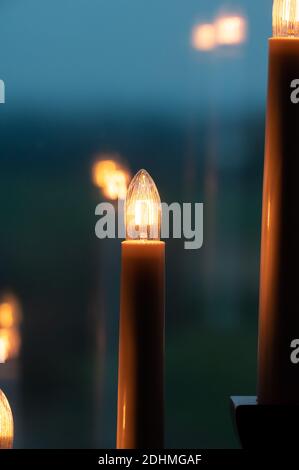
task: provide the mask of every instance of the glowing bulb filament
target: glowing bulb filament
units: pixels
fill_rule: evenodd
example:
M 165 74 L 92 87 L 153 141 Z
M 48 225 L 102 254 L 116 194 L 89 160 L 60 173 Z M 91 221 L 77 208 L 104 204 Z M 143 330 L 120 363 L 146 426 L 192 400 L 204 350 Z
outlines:
M 274 0 L 273 9 L 273 35 L 276 37 L 299 37 L 299 0 Z
M 126 218 L 126 239 L 139 239 L 141 240 L 160 239 L 161 213 L 161 204 L 159 194 L 155 184 L 150 175 L 144 170 L 140 170 L 135 176 L 131 182 L 127 193 L 125 210 Z

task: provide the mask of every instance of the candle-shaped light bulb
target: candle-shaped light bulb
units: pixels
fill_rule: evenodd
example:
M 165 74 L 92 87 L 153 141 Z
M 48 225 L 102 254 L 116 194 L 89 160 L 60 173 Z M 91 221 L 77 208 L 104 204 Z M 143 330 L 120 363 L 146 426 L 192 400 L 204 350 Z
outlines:
M 10 406 L 6 397 L 0 389 L 0 449 L 7 449 L 12 448 L 13 444 L 13 433 L 14 429 L 12 412 Z
M 299 0 L 274 0 L 273 9 L 273 37 L 299 37 Z
M 152 240 L 160 240 L 161 216 L 161 203 L 159 194 L 156 186 L 153 180 L 147 171 L 142 169 L 135 175 L 130 184 L 127 192 L 125 208 L 126 220 L 126 238 L 129 239 Z

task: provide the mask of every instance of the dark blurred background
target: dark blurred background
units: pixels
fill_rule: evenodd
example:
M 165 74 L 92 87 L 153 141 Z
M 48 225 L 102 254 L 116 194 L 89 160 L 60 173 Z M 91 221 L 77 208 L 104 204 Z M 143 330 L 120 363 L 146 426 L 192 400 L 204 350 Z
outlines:
M 230 394 L 255 394 L 260 227 L 267 61 L 267 38 L 271 33 L 271 0 L 232 1 L 218 0 L 150 0 L 47 0 L 11 0 L 0 2 L 0 77 L 6 84 L 6 103 L 0 106 L 0 296 L 8 292 L 17 300 L 22 319 L 20 333 L 21 349 L 7 354 L 6 363 L 0 365 L 0 385 L 9 399 L 15 418 L 15 446 L 35 448 L 115 447 L 116 421 L 120 240 L 98 240 L 95 236 L 95 205 L 110 197 L 95 184 L 93 169 L 98 160 L 113 160 L 131 174 L 145 167 L 153 176 L 164 202 L 204 202 L 204 248 L 196 251 L 185 251 L 182 240 L 167 240 L 166 379 L 166 446 L 183 448 L 222 448 L 239 446 L 233 431 L 229 405 Z

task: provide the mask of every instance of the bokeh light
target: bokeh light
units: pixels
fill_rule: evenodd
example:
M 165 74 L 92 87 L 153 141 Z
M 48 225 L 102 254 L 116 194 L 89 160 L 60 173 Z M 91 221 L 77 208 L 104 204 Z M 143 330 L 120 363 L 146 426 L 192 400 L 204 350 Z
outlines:
M 246 18 L 240 15 L 228 16 L 224 15 L 217 18 L 214 25 L 215 29 L 216 39 L 218 45 L 234 45 L 241 44 L 245 42 L 247 37 L 247 23 Z
M 22 316 L 21 313 L 21 309 L 18 299 L 12 294 L 4 294 L 0 301 L 0 363 L 3 363 L 10 359 L 18 357 L 20 351 L 21 343 L 20 325 Z
M 20 332 L 18 328 L 9 328 L 5 329 L 0 329 L 0 363 L 3 363 L 11 359 L 17 358 L 19 354 L 21 345 L 21 339 Z
M 191 39 L 192 45 L 195 49 L 205 51 L 209 51 L 215 48 L 216 44 L 216 33 L 215 28 L 213 24 L 205 23 L 207 24 L 199 24 L 194 27 L 192 33 L 192 37 Z
M 5 363 L 7 359 L 8 353 L 7 354 L 8 348 L 8 346 L 6 340 L 0 336 L 0 363 Z
M 129 170 L 122 165 L 116 160 L 104 158 L 108 156 L 106 155 L 94 163 L 92 170 L 92 175 L 93 183 L 101 189 L 103 196 L 110 200 L 125 199 L 128 185 L 131 176 Z

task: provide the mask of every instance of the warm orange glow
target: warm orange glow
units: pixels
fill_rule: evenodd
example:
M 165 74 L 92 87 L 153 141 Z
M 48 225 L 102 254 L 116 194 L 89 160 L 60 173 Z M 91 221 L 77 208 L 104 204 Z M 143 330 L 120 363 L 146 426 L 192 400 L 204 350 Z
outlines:
M 273 9 L 273 35 L 280 37 L 299 37 L 299 0 L 274 0 Z
M 0 329 L 0 363 L 3 363 L 10 359 L 14 359 L 14 358 L 18 357 L 20 350 L 21 344 L 21 340 L 20 333 L 18 328 L 9 328 L 5 329 Z
M 95 163 L 92 171 L 93 177 L 93 181 L 96 186 L 100 187 L 104 196 L 105 197 L 112 200 L 125 199 L 126 195 L 128 182 L 130 178 L 130 174 L 127 169 L 124 168 L 115 161 L 111 160 L 100 160 Z
M 245 42 L 247 35 L 247 22 L 244 17 L 239 15 L 233 16 L 222 16 L 218 18 L 215 22 L 216 38 L 218 45 L 235 45 L 240 44 Z
M 21 318 L 20 305 L 16 298 L 12 294 L 7 294 L 1 298 L 0 303 L 0 328 L 11 328 L 20 324 Z
M 19 328 L 21 320 L 21 310 L 19 302 L 13 294 L 6 294 L 1 296 L 0 305 L 0 363 L 3 363 L 10 359 L 16 358 L 19 354 L 21 343 L 20 331 Z
M 10 406 L 6 397 L 0 389 L 0 449 L 8 449 L 12 448 L 13 444 L 14 427 L 13 420 L 12 412 Z
M 127 239 L 160 239 L 161 214 L 161 205 L 159 193 L 155 184 L 149 173 L 144 170 L 140 170 L 135 176 L 131 182 L 127 193 L 125 210 L 126 218 L 126 229 Z
M 192 39 L 191 37 L 192 46 L 196 49 L 204 51 L 209 51 L 213 49 L 216 45 L 216 39 L 215 28 L 213 24 L 199 24 L 194 27 L 192 33 Z
M 113 200 L 120 199 L 125 199 L 127 190 L 127 174 L 122 170 L 116 170 L 111 174 L 107 180 L 107 184 L 103 188 L 103 192 L 106 197 Z
M 8 357 L 8 346 L 6 338 L 0 337 L 0 363 L 5 363 Z
M 122 427 L 123 431 L 125 430 L 126 426 L 126 398 L 124 398 L 123 410 L 123 414 Z
M 9 328 L 13 326 L 14 324 L 14 316 L 13 307 L 10 303 L 4 302 L 6 303 L 0 304 L 0 326 L 2 327 Z

